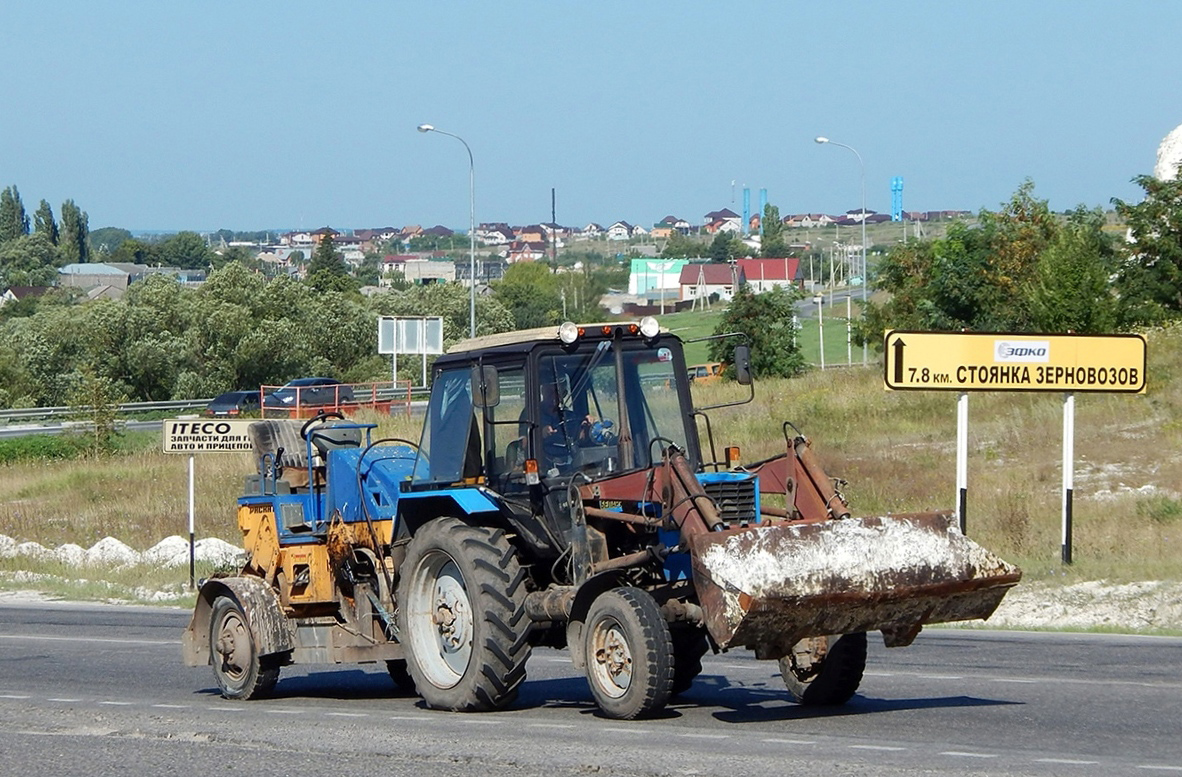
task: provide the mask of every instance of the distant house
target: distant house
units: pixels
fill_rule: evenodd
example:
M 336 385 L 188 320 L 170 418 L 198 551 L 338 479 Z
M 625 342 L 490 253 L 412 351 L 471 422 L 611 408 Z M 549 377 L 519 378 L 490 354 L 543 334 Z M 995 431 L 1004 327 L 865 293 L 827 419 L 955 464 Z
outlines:
M 40 286 L 10 286 L 0 297 L 0 308 L 10 303 L 25 299 L 39 297 L 49 290 L 50 287 Z
M 58 269 L 60 285 L 87 290 L 102 286 L 116 289 L 121 294 L 132 281 L 142 279 L 149 268 L 145 265 L 108 264 L 102 263 L 75 263 L 66 265 Z
M 681 269 L 690 263 L 686 259 L 631 258 L 628 287 L 628 293 L 632 295 L 646 297 L 653 293 L 662 294 L 666 291 L 675 291 L 679 289 Z
M 704 217 L 704 230 L 710 234 L 716 234 L 720 232 L 730 232 L 737 233 L 741 231 L 741 216 L 727 208 L 707 213 Z
M 680 300 L 693 300 L 704 299 L 716 294 L 722 299 L 730 299 L 735 291 L 744 281 L 743 269 L 738 264 L 724 263 L 699 263 L 682 266 L 679 278 Z
M 449 237 L 456 235 L 454 231 L 442 225 L 435 225 L 435 226 L 425 229 L 420 233 L 424 236 Z
M 510 244 L 507 255 L 507 262 L 511 264 L 524 261 L 538 261 L 546 258 L 549 246 L 545 241 L 529 241 L 517 240 Z
M 806 213 L 802 214 L 796 214 L 785 217 L 784 222 L 785 226 L 805 228 L 812 228 L 825 226 L 834 223 L 835 219 L 827 214 L 819 213 Z
M 326 239 L 331 239 L 335 244 L 339 238 L 343 238 L 342 233 L 327 226 L 324 227 L 313 231 L 310 234 L 315 243 L 319 243 Z
M 634 228 L 631 224 L 625 221 L 616 221 L 606 231 L 607 238 L 611 240 L 625 240 L 632 237 Z
M 660 221 L 656 223 L 650 233 L 654 236 L 662 236 L 667 237 L 673 232 L 677 232 L 684 235 L 689 234 L 692 228 L 688 221 L 672 215 L 668 215 Z M 661 230 L 663 234 L 658 234 L 658 230 Z
M 756 294 L 778 287 L 795 287 L 803 290 L 804 284 L 799 258 L 794 257 L 783 258 L 762 258 L 738 259 L 737 263 L 742 271 L 747 287 Z
M 593 222 L 588 224 L 581 230 L 580 234 L 585 238 L 597 238 L 602 236 L 605 232 L 604 228 L 598 224 Z

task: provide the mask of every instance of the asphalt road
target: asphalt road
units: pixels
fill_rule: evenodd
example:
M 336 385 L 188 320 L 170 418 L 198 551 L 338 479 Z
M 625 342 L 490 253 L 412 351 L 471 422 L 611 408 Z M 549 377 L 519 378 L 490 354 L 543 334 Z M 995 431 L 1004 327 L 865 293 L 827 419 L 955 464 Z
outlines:
M 815 711 L 788 702 L 773 663 L 756 661 L 743 651 L 706 658 L 704 674 L 690 691 L 659 718 L 626 723 L 599 717 L 584 680 L 572 670 L 563 652 L 536 650 L 518 703 L 505 712 L 461 715 L 428 710 L 415 698 L 400 696 L 377 666 L 285 669 L 273 699 L 245 703 L 224 701 L 215 693 L 210 669 L 181 666 L 178 636 L 189 616 L 176 610 L 72 605 L 0 604 L 0 775 L 206 774 L 222 769 L 253 774 L 526 775 L 725 775 L 732 777 L 809 774 L 879 775 L 924 774 L 1091 775 L 1182 773 L 1182 639 L 940 630 L 925 631 L 911 648 L 887 650 L 872 638 L 870 662 L 859 695 L 838 710 Z

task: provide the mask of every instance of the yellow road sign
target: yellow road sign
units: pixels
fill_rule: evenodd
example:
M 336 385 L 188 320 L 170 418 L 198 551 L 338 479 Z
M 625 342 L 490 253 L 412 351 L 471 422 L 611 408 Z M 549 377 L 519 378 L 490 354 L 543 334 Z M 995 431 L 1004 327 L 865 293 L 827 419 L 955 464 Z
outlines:
M 1021 391 L 1143 393 L 1146 381 L 1146 340 L 1140 335 L 1055 335 L 964 332 L 958 333 L 890 330 L 884 338 L 885 357 L 884 382 L 890 390 Z
M 185 453 L 189 454 L 205 452 L 250 451 L 253 447 L 248 436 L 248 429 L 253 421 L 245 420 L 170 419 L 163 421 L 163 453 Z

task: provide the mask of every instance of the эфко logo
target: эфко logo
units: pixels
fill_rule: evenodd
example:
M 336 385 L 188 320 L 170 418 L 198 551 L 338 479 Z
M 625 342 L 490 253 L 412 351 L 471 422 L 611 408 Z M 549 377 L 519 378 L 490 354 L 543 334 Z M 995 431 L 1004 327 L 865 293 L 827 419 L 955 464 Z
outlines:
M 1012 362 L 1045 363 L 1049 361 L 1049 341 L 1032 341 L 1012 342 L 1000 340 L 995 342 L 995 360 L 1001 362 Z

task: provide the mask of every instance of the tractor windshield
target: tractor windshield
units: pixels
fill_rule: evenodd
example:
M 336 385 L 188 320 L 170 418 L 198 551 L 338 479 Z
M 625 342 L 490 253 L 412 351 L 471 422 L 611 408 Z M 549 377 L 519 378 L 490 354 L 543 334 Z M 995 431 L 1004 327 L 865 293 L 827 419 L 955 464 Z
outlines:
M 481 460 L 478 420 L 472 401 L 470 369 L 464 368 L 442 371 L 435 379 L 421 438 L 419 455 L 416 459 L 412 477 L 412 482 L 452 484 L 480 474 Z
M 572 353 L 562 352 L 544 355 L 540 362 L 536 450 L 540 450 L 539 462 L 543 472 L 566 473 L 578 470 L 592 476 L 647 466 L 671 443 L 684 448 L 686 443 L 685 417 L 681 405 L 673 353 L 669 347 L 648 345 L 640 341 L 604 341 L 587 350 Z

